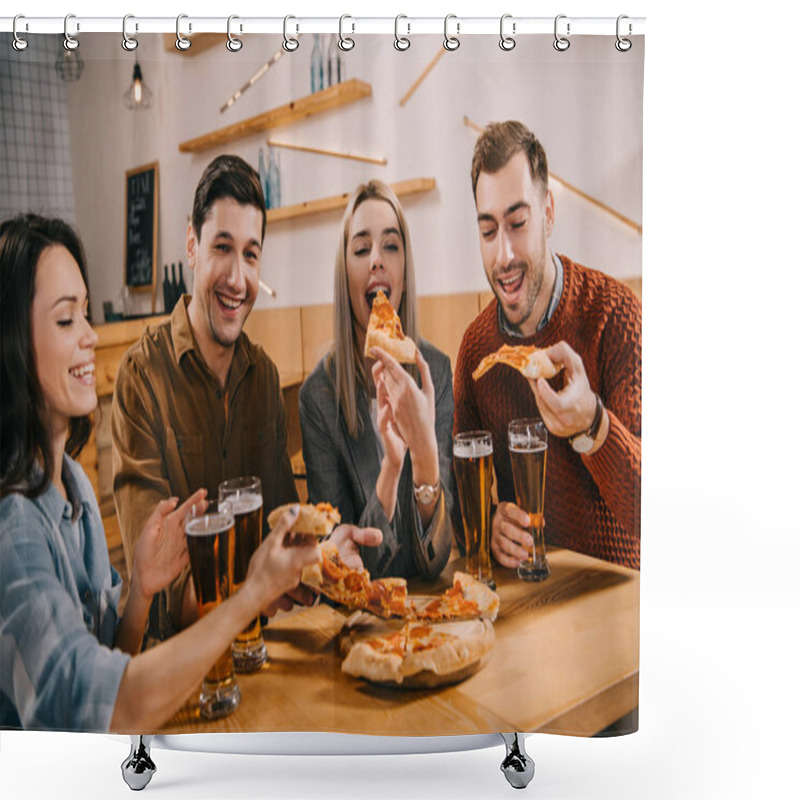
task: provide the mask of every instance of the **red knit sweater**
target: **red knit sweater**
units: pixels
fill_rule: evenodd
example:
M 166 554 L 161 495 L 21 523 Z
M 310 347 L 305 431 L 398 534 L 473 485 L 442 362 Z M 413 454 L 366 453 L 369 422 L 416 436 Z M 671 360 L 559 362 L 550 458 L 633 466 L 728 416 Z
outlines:
M 590 456 L 575 454 L 568 440 L 549 435 L 545 500 L 546 542 L 638 569 L 640 560 L 641 406 L 641 306 L 637 297 L 623 284 L 596 270 L 588 269 L 560 255 L 564 269 L 564 285 L 559 303 L 549 322 L 531 338 L 512 339 L 500 332 L 496 299 L 469 325 L 460 347 L 454 379 L 455 409 L 455 432 L 485 428 L 492 432 L 499 501 L 516 500 L 507 443 L 507 423 L 514 418 L 539 416 L 535 399 L 527 380 L 515 370 L 500 365 L 475 382 L 471 374 L 482 358 L 506 343 L 548 347 L 563 339 L 581 356 L 592 389 L 601 396 L 611 421 L 608 436 L 601 448 Z M 557 391 L 564 387 L 562 373 L 550 382 Z M 462 530 L 458 519 L 455 530 Z

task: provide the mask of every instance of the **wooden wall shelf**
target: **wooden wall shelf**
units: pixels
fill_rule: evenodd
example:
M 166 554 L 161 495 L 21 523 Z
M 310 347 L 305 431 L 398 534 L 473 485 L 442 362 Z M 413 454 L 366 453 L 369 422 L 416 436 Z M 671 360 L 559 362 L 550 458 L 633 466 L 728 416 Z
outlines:
M 351 79 L 342 83 L 298 99 L 290 103 L 179 144 L 179 152 L 200 152 L 227 144 L 240 139 L 294 122 L 301 119 L 351 103 L 371 95 L 372 91 L 371 85 L 357 79 Z
M 204 32 L 194 33 L 190 33 L 185 30 L 181 32 L 183 36 L 190 39 L 192 43 L 188 50 L 182 51 L 177 50 L 175 44 L 177 37 L 175 33 L 163 33 L 163 40 L 164 51 L 168 53 L 175 53 L 182 56 L 190 56 L 198 55 L 216 45 L 225 43 L 228 39 L 226 34 Z
M 349 192 L 338 195 L 316 199 L 289 206 L 285 206 L 267 210 L 267 223 L 279 222 L 294 218 L 345 208 L 349 197 Z M 432 191 L 436 186 L 435 178 L 417 178 L 390 184 L 397 197 L 418 193 Z

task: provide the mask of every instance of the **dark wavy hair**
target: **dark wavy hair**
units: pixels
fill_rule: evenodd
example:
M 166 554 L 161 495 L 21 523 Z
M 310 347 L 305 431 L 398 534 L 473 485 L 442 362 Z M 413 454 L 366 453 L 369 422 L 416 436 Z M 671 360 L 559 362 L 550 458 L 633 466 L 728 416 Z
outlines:
M 199 242 L 201 235 L 201 229 L 209 214 L 214 203 L 220 199 L 231 198 L 243 206 L 252 205 L 260 211 L 262 218 L 262 226 L 261 239 L 263 244 L 266 226 L 266 209 L 264 196 L 259 176 L 250 164 L 238 156 L 225 154 L 217 157 L 204 170 L 195 192 L 192 215 L 192 224 Z
M 481 172 L 496 173 L 501 169 L 519 152 L 525 153 L 529 164 L 530 173 L 534 183 L 538 183 L 543 193 L 548 190 L 548 168 L 545 150 L 535 134 L 519 121 L 509 120 L 502 122 L 492 122 L 485 129 L 475 144 L 471 173 L 473 196 L 475 196 L 478 179 Z
M 69 224 L 58 219 L 45 218 L 34 214 L 21 214 L 0 224 L 0 498 L 15 492 L 32 498 L 41 494 L 52 479 L 54 469 L 43 394 L 37 375 L 31 326 L 31 309 L 34 297 L 37 265 L 44 251 L 52 245 L 62 245 L 69 251 L 79 266 L 84 282 L 88 286 L 83 247 L 77 234 Z M 89 416 L 71 418 L 66 451 L 71 456 L 76 458 L 90 437 L 92 423 Z

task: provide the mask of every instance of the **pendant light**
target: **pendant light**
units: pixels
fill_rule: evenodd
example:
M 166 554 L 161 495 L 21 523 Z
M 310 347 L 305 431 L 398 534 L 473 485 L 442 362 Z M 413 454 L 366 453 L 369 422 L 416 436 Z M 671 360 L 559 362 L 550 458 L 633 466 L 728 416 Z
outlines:
M 145 110 L 151 107 L 152 99 L 152 93 L 144 82 L 140 65 L 137 58 L 134 65 L 132 81 L 130 86 L 123 96 L 123 101 L 126 108 L 130 110 Z
M 80 79 L 84 68 L 84 62 L 78 53 L 76 49 L 61 48 L 55 64 L 55 69 L 62 81 L 69 83 L 76 82 Z

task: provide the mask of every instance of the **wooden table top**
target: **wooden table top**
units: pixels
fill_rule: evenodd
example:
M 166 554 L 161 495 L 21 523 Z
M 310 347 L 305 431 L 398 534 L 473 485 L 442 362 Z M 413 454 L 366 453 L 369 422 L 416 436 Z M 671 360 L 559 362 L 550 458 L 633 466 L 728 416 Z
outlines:
M 496 646 L 484 668 L 458 685 L 436 689 L 414 690 L 378 687 L 342 673 L 337 637 L 346 615 L 322 603 L 270 622 L 265 634 L 270 661 L 260 673 L 238 676 L 242 698 L 236 713 L 212 723 L 200 718 L 196 695 L 163 727 L 162 733 L 317 731 L 389 735 L 458 735 L 512 731 L 593 735 L 638 706 L 639 616 L 639 572 L 565 550 L 554 549 L 548 553 L 552 575 L 541 584 L 519 581 L 515 571 L 495 566 L 501 610 L 495 624 Z M 463 559 L 452 560 L 437 583 L 413 585 L 416 593 L 433 593 L 451 584 L 454 570 L 463 567 Z

